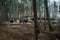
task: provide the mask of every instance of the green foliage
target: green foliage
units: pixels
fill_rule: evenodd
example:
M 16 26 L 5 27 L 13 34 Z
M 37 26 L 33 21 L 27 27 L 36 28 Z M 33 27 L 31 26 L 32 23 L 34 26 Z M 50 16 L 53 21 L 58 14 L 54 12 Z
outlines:
M 11 0 L 4 0 L 3 4 L 4 2 L 3 6 L 4 4 L 4 7 L 7 7 L 9 4 L 10 3 L 14 2 Z
M 36 5 L 39 10 L 40 6 L 44 3 L 44 0 L 36 0 Z
M 8 19 L 8 14 L 10 9 L 9 8 L 10 4 L 11 4 L 15 1 L 13 0 L 3 0 L 3 4 L 4 10 L 4 15 L 7 21 Z
M 12 1 L 10 0 L 4 0 L 3 5 L 5 9 L 5 12 L 7 12 L 9 3 Z
M 25 5 L 26 4 L 29 2 L 27 0 L 21 0 L 21 3 L 22 1 Z
M 20 3 L 18 6 L 20 11 L 23 12 L 24 12 L 24 3 Z

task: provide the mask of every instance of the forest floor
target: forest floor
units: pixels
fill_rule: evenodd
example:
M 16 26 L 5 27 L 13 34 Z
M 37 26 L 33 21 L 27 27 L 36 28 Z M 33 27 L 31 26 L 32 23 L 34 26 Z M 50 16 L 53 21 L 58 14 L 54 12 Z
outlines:
M 9 25 L 4 24 L 6 25 L 1 25 L 0 28 L 0 40 L 35 40 L 34 25 L 32 24 L 7 24 Z M 48 28 L 47 27 L 47 31 L 43 31 L 43 26 L 41 26 L 40 29 L 40 34 L 38 34 L 38 39 L 41 40 L 55 40 L 56 38 L 56 34 L 57 34 L 59 33 L 55 31 L 53 32 L 48 32 Z

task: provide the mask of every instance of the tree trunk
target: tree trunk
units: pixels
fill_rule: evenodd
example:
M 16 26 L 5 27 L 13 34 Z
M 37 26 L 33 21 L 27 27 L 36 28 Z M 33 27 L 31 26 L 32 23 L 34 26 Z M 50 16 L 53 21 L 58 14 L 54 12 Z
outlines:
M 49 31 L 53 31 L 50 20 L 50 16 L 48 10 L 48 6 L 47 2 L 48 4 L 47 0 L 44 0 L 44 5 L 46 10 L 46 14 L 48 22 L 49 27 Z
M 33 0 L 33 8 L 34 16 L 34 20 L 35 32 L 35 40 L 38 40 L 38 36 L 39 30 L 37 18 L 37 14 L 36 5 L 36 0 Z

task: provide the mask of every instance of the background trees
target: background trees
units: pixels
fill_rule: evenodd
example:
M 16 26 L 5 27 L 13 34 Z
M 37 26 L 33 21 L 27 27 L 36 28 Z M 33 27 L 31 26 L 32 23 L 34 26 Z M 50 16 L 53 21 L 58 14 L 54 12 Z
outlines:
M 12 19 L 17 18 L 19 19 L 21 16 L 22 15 L 23 16 L 33 16 L 33 7 L 32 0 L 3 0 L 3 6 L 4 10 L 2 11 L 4 11 L 4 15 L 6 19 L 9 18 L 14 18 Z M 42 13 L 43 15 L 44 5 L 44 0 L 36 0 L 36 6 L 38 13 L 37 11 L 37 16 L 40 17 L 41 17 Z M 27 14 L 28 15 L 26 15 L 26 14 Z

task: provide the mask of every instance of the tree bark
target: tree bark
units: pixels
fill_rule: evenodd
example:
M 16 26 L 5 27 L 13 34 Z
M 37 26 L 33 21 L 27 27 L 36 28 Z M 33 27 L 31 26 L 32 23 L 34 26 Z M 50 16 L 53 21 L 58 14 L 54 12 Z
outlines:
M 48 22 L 49 27 L 49 31 L 53 31 L 50 20 L 50 16 L 48 10 L 48 5 L 47 0 L 44 0 L 44 5 L 46 10 L 46 14 Z
M 33 8 L 34 16 L 34 20 L 35 32 L 35 40 L 38 40 L 39 29 L 38 25 L 37 16 L 36 4 L 36 0 L 33 0 Z

